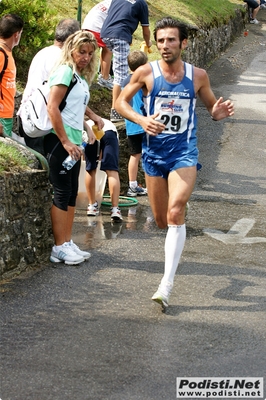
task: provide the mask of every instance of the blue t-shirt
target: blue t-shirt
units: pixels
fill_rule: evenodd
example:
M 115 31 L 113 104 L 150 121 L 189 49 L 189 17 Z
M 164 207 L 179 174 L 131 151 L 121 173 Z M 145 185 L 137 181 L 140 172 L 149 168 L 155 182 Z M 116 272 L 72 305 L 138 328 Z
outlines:
M 145 113 L 143 99 L 143 93 L 141 89 L 133 96 L 133 97 L 130 103 L 130 104 L 135 111 L 142 114 L 146 115 Z M 129 120 L 125 119 L 126 133 L 128 136 L 133 135 L 140 134 L 144 133 L 144 132 L 143 128 L 139 125 Z M 126 86 L 129 82 L 131 78 L 132 74 L 131 74 L 123 81 L 122 86 L 122 88 Z
M 130 44 L 132 43 L 132 36 L 137 28 L 139 23 L 143 26 L 149 26 L 149 22 L 148 7 L 145 0 L 112 0 L 110 7 L 108 11 L 108 15 L 103 24 L 101 31 L 101 38 L 111 38 L 124 40 Z

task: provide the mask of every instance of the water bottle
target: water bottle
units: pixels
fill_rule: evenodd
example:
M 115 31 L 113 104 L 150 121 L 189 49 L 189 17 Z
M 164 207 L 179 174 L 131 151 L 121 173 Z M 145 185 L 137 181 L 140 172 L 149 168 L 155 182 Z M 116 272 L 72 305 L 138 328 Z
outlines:
M 65 169 L 69 170 L 75 165 L 78 160 L 72 158 L 71 155 L 68 155 L 66 159 L 64 160 L 62 164 Z M 77 146 L 83 151 L 84 151 L 84 147 L 81 145 L 82 146 Z

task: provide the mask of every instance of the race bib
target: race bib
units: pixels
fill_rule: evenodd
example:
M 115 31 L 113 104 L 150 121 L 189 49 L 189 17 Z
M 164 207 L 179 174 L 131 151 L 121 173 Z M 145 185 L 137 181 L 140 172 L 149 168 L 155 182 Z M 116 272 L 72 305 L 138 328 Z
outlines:
M 189 111 L 190 99 L 174 99 L 168 98 L 156 97 L 154 106 L 156 111 L 160 113 L 156 120 L 161 121 L 165 126 L 165 130 L 161 133 L 170 134 L 181 134 L 187 130 L 187 122 L 189 118 Z

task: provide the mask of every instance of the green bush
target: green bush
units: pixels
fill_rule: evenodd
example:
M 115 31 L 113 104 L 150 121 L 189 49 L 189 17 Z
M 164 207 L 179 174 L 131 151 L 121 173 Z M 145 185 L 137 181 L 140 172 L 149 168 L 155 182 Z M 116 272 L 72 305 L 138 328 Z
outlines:
M 20 16 L 24 22 L 24 27 L 19 46 L 14 48 L 14 57 L 16 61 L 17 71 L 17 76 L 20 81 L 24 83 L 26 82 L 29 65 L 34 55 L 42 48 L 53 42 L 54 30 L 57 22 L 55 16 L 57 12 L 49 7 L 46 0 L 2 0 L 0 3 L 0 15 L 14 13 Z

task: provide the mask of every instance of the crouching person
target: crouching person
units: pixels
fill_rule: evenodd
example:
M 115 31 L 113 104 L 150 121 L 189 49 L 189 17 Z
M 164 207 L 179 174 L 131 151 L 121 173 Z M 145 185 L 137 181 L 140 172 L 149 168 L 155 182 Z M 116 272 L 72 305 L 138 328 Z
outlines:
M 121 211 L 118 206 L 120 191 L 120 182 L 118 165 L 119 159 L 119 145 L 117 131 L 115 125 L 111 122 L 109 120 L 103 119 L 104 123 L 105 123 L 103 128 L 104 134 L 100 140 L 96 140 L 96 137 L 87 144 L 85 148 L 86 171 L 85 182 L 88 199 L 89 202 L 87 210 L 87 216 L 95 216 L 99 214 L 99 205 L 96 199 L 96 172 L 99 156 L 101 153 L 101 170 L 106 172 L 108 179 L 108 183 L 111 201 L 111 222 L 122 222 L 122 218 Z M 93 123 L 92 121 L 88 121 L 89 126 L 92 127 Z

